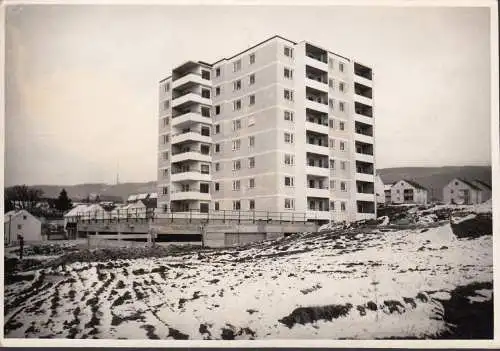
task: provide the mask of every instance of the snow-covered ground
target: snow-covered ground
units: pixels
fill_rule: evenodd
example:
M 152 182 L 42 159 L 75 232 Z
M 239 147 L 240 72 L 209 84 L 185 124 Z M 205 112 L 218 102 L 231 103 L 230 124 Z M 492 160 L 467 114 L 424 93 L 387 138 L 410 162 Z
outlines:
M 443 300 L 448 300 L 454 288 L 476 282 L 493 282 L 492 235 L 458 241 L 447 224 L 435 228 L 404 230 L 352 229 L 334 233 L 307 234 L 238 248 L 187 253 L 179 256 L 96 263 L 78 262 L 68 265 L 27 272 L 15 282 L 5 285 L 5 337 L 106 338 L 142 339 L 146 338 L 205 339 L 319 339 L 346 338 L 365 339 L 399 337 L 434 337 L 449 329 L 443 318 Z M 491 297 L 491 290 L 482 288 L 470 299 L 482 301 Z

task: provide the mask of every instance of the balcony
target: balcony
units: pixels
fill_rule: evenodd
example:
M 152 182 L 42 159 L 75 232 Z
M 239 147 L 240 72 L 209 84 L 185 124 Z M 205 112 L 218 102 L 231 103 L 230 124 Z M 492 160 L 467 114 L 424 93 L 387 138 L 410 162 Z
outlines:
M 172 108 L 182 108 L 192 104 L 212 105 L 212 100 L 209 98 L 202 97 L 201 95 L 196 92 L 190 91 L 188 91 L 176 97 L 172 100 Z
M 322 177 L 329 177 L 330 173 L 330 169 L 328 167 L 322 166 L 324 167 L 306 165 L 306 174 L 309 175 L 317 176 Z
M 373 136 L 368 136 L 361 134 L 355 134 L 355 140 L 358 141 L 366 143 L 373 144 L 374 143 L 374 139 Z
M 373 76 L 371 68 L 367 67 L 356 62 L 354 64 L 354 72 L 355 76 L 360 77 L 368 81 L 372 81 Z
M 170 201 L 189 200 L 211 201 L 211 198 L 210 193 L 205 193 L 198 190 L 190 190 L 186 191 L 180 190 L 178 190 L 170 194 Z
M 203 78 L 200 74 L 196 73 L 192 72 L 194 73 L 188 73 L 172 82 L 172 88 L 175 89 L 184 89 L 190 87 L 190 86 L 199 85 L 211 86 L 212 85 L 210 80 L 204 79 Z
M 356 221 L 360 221 L 365 220 L 375 219 L 376 217 L 375 213 L 358 213 L 360 212 L 356 213 Z
M 321 198 L 329 198 L 330 196 L 330 191 L 328 187 L 321 187 L 323 188 L 315 187 L 307 187 L 306 190 L 306 196 L 310 197 Z
M 363 219 L 370 219 L 375 217 L 375 197 L 373 194 L 373 198 L 370 199 L 372 200 L 358 200 L 356 201 L 357 207 L 357 217 L 358 219 L 358 215 Z M 368 217 L 363 217 L 366 216 Z
M 305 150 L 306 152 L 315 154 L 324 155 L 328 156 L 330 151 L 328 145 L 318 145 L 307 143 L 306 142 Z
M 320 69 L 327 72 L 328 68 L 327 62 L 328 54 L 326 50 L 322 49 L 306 43 L 305 50 L 305 54 L 306 56 L 305 61 L 307 65 Z
M 211 124 L 212 120 L 210 116 L 205 117 L 201 114 L 197 112 L 189 112 L 182 114 L 172 118 L 171 123 L 172 127 L 176 127 L 181 128 L 188 127 L 191 125 L 201 123 L 205 124 L 206 123 Z
M 374 178 L 375 179 L 373 174 L 370 174 L 357 172 L 356 173 L 355 177 L 357 181 L 370 182 L 374 182 Z
M 372 99 L 372 88 L 363 84 L 356 82 L 354 84 L 355 95 L 361 96 L 367 99 Z
M 327 210 L 322 211 L 316 210 L 308 210 L 307 209 L 306 214 L 307 219 L 314 220 L 330 220 L 332 216 L 332 213 Z
M 210 154 L 203 153 L 198 150 L 189 150 L 191 151 L 179 152 L 177 153 L 172 155 L 171 160 L 172 163 L 181 162 L 191 160 L 203 162 L 211 162 L 211 158 Z
M 307 121 L 306 120 L 305 125 L 306 131 L 311 131 L 320 134 L 324 134 L 328 135 L 329 132 L 328 123 L 319 123 Z
M 173 135 L 171 143 L 172 145 L 182 143 L 188 142 L 192 142 L 211 143 L 212 141 L 210 135 L 203 134 L 199 131 L 195 130 L 191 130 L 179 133 Z
M 368 117 L 373 117 L 373 110 L 372 106 L 361 103 L 362 102 L 355 101 L 355 112 L 356 114 Z
M 190 169 L 188 170 L 172 170 L 171 179 L 172 182 L 187 181 L 211 181 L 211 176 L 209 173 L 201 172 L 200 170 Z

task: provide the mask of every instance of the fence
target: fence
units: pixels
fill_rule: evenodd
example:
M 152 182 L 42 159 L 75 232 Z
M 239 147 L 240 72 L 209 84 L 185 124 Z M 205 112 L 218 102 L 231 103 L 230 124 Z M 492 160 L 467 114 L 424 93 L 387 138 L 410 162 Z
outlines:
M 68 222 L 85 223 L 109 223 L 132 222 L 146 223 L 160 221 L 160 222 L 205 223 L 213 222 L 222 223 L 256 223 L 261 222 L 288 223 L 304 223 L 310 220 L 321 219 L 321 218 L 309 215 L 304 212 L 284 212 L 262 211 L 225 210 L 202 212 L 198 210 L 183 211 L 179 212 L 171 211 L 158 212 L 156 213 L 151 210 L 134 209 L 136 210 L 115 210 L 110 212 L 104 211 L 81 213 L 68 218 Z M 330 212 L 332 220 L 335 214 Z

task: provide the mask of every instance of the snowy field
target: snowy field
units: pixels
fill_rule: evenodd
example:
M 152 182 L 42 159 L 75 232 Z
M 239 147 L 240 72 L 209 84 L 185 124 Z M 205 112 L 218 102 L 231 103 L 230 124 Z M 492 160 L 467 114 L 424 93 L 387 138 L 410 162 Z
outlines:
M 465 304 L 481 306 L 492 299 L 493 264 L 491 235 L 470 239 L 456 239 L 449 224 L 438 226 L 403 230 L 363 228 L 340 231 L 298 235 L 271 242 L 258 243 L 244 247 L 220 250 L 197 250 L 170 257 L 127 259 L 104 262 L 79 262 L 18 273 L 7 282 L 5 288 L 5 337 L 11 338 L 235 339 L 321 339 L 438 338 L 451 333 L 456 327 L 446 315 L 446 309 L 458 301 L 454 294 L 457 288 L 470 290 Z

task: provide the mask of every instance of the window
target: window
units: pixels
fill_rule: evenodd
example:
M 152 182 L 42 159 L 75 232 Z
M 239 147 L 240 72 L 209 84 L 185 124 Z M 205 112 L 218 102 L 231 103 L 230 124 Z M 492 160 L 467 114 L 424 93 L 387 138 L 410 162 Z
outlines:
M 345 202 L 341 202 L 341 211 L 344 212 L 346 211 L 346 203 Z
M 294 207 L 294 199 L 287 198 L 285 199 L 284 200 L 284 205 L 285 209 L 293 209 Z
M 168 189 L 168 187 L 163 187 L 162 190 L 163 195 L 168 195 L 169 194 Z
M 335 211 L 335 203 L 336 202 L 332 201 L 330 203 L 330 211 Z
M 285 176 L 284 179 L 285 186 L 293 187 L 294 185 L 294 179 L 293 177 Z
M 330 180 L 330 189 L 335 189 L 335 180 Z
M 339 130 L 344 131 L 345 129 L 345 122 L 341 121 L 339 123 Z
M 294 165 L 294 156 L 290 154 L 285 154 L 284 157 L 284 161 L 285 165 Z
M 233 131 L 235 131 L 241 129 L 241 119 L 236 119 L 238 120 L 233 120 Z
M 240 70 L 241 70 L 241 59 L 236 61 L 233 64 L 233 71 L 236 72 Z
M 250 210 L 254 210 L 255 208 L 255 200 L 249 200 L 249 208 Z
M 250 54 L 249 58 L 250 60 L 250 64 L 254 64 L 255 62 L 255 53 L 251 54 Z
M 165 85 L 165 90 L 166 92 L 170 91 L 170 84 L 168 81 Z
M 209 165 L 203 164 L 201 166 L 201 173 L 204 174 L 208 174 L 210 173 L 209 169 Z
M 241 100 L 237 100 L 233 101 L 233 110 L 240 110 L 241 108 Z
M 330 169 L 335 169 L 335 161 L 334 159 L 330 159 L 329 161 L 330 167 Z
M 333 139 L 329 139 L 329 148 L 335 149 L 335 140 Z
M 249 77 L 249 85 L 251 85 L 255 84 L 255 74 L 251 74 Z
M 293 70 L 288 68 L 284 68 L 284 77 L 288 79 L 293 79 Z
M 162 155 L 163 160 L 168 160 L 169 158 L 169 153 L 167 152 L 163 152 Z
M 340 183 L 340 190 L 344 192 L 348 191 L 347 190 L 346 183 L 342 181 Z
M 215 106 L 215 114 L 218 115 L 219 115 L 221 110 L 220 105 L 216 105 L 218 106 Z
M 342 92 L 344 92 L 345 88 L 345 84 L 344 82 L 340 82 L 339 85 L 339 90 Z
M 169 173 L 169 170 L 167 169 L 163 169 L 163 177 L 168 177 Z
M 284 120 L 293 122 L 294 118 L 294 115 L 292 111 L 284 111 Z
M 339 102 L 339 110 L 343 112 L 345 108 L 345 103 L 343 102 Z
M 233 140 L 232 145 L 232 147 L 233 151 L 238 150 L 239 150 L 241 145 L 241 140 L 239 139 L 235 139 L 237 140 Z
M 219 134 L 220 132 L 220 124 L 216 124 L 218 125 L 215 125 L 215 134 Z
M 255 95 L 250 95 L 249 98 L 249 105 L 251 106 L 255 104 Z
M 248 159 L 249 163 L 249 168 L 254 168 L 255 166 L 255 157 L 251 157 Z
M 255 188 L 255 180 L 254 178 L 250 178 L 249 181 L 249 188 Z
M 293 101 L 293 91 L 286 89 L 284 91 L 284 99 L 289 101 Z
M 249 147 L 254 147 L 255 143 L 255 136 L 249 136 Z
M 288 143 L 293 144 L 294 140 L 294 137 L 292 133 L 286 133 L 285 131 L 284 135 L 284 139 L 285 143 Z
M 167 100 L 163 102 L 163 106 L 164 110 L 165 110 L 169 109 L 170 105 L 170 100 Z
M 205 98 L 209 99 L 211 94 L 211 91 L 208 89 L 202 89 L 202 94 L 201 94 L 203 98 Z
M 209 80 L 210 80 L 210 72 L 205 70 L 202 70 L 202 79 Z
M 329 127 L 333 129 L 335 128 L 335 124 L 333 119 L 330 119 L 329 122 Z
M 334 101 L 333 99 L 329 99 L 329 107 L 332 111 L 334 108 Z
M 233 90 L 236 91 L 241 89 L 241 80 L 236 80 L 238 81 L 234 81 L 233 84 Z
M 201 127 L 201 135 L 206 136 L 210 136 L 210 127 L 206 126 L 202 126 L 204 127 Z
M 340 144 L 340 149 L 341 151 L 345 151 L 345 142 L 341 141 Z
M 169 135 L 163 135 L 163 144 L 167 144 L 169 141 Z
M 216 77 L 219 77 L 221 72 L 220 67 L 216 68 Z
M 214 205 L 214 207 L 215 211 L 219 211 L 220 207 L 219 202 L 215 202 Z
M 255 123 L 255 118 L 253 116 L 249 116 L 251 117 L 248 117 L 248 127 L 250 127 L 254 125 Z
M 217 181 L 214 185 L 214 190 L 218 192 L 220 189 L 220 185 Z
M 215 90 L 215 96 L 219 96 L 221 91 L 221 88 L 220 87 L 216 87 Z
M 344 64 L 341 62 L 339 62 L 339 70 L 340 72 L 344 72 Z
M 234 181 L 233 182 L 233 190 L 235 191 L 239 191 L 240 189 L 240 180 L 236 180 Z
M 239 200 L 234 200 L 233 203 L 233 210 L 239 210 L 241 209 L 241 205 Z
M 346 168 L 346 163 L 345 161 L 341 161 L 340 164 L 340 166 L 341 170 L 345 170 Z
M 209 211 L 209 204 L 207 203 L 200 203 L 200 212 L 203 213 L 208 213 Z
M 233 170 L 240 170 L 241 168 L 241 161 L 239 160 L 234 160 L 233 163 Z
M 335 61 L 331 58 L 329 58 L 328 62 L 329 60 L 329 67 L 332 68 L 333 68 L 334 62 Z
M 215 144 L 215 151 L 216 153 L 220 152 L 220 144 L 216 143 L 218 144 Z
M 286 46 L 284 48 L 284 55 L 288 57 L 293 58 L 293 48 Z
M 330 88 L 334 88 L 334 83 L 333 79 L 329 79 L 329 86 Z
M 200 190 L 199 188 L 200 193 L 209 193 L 209 184 L 207 183 L 200 183 Z
M 220 163 L 216 162 L 218 163 L 215 163 L 215 171 L 220 171 Z
M 210 108 L 208 107 L 201 107 L 201 115 L 204 117 L 210 117 Z

